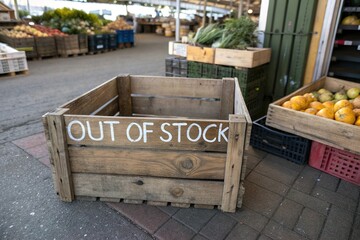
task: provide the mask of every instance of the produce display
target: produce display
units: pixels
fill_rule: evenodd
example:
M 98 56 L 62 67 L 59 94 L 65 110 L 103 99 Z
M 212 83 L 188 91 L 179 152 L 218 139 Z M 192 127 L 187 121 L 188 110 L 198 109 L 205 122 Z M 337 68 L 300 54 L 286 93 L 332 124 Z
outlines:
M 343 25 L 360 25 L 360 19 L 357 19 L 359 18 L 355 15 L 351 15 L 346 17 L 341 21 L 342 26 Z
M 332 92 L 324 88 L 318 90 L 310 93 L 306 93 L 303 95 L 298 95 L 291 98 L 290 100 L 283 103 L 282 106 L 286 108 L 304 112 L 310 114 L 330 119 L 349 124 L 353 124 L 360 127 L 360 89 L 355 87 L 347 90 L 343 89 L 335 93 Z
M 252 47 L 256 46 L 257 40 L 255 33 L 256 28 L 257 24 L 248 17 L 244 16 L 238 19 L 228 19 L 222 24 L 209 24 L 208 26 L 199 28 L 194 37 L 189 39 L 192 44 L 211 47 L 218 48 L 238 49 L 243 50 L 248 47 Z
M 114 32 L 116 30 L 132 30 L 133 28 L 133 26 L 128 24 L 123 18 L 118 18 L 118 19 L 114 21 L 109 23 L 105 26 L 102 29 L 103 32 Z
M 39 37 L 58 36 L 62 36 L 67 35 L 56 29 L 53 29 L 46 27 L 38 25 L 33 26 L 21 25 L 17 25 L 11 30 L 3 29 L 0 33 L 1 34 L 5 35 L 12 38 L 20 38 Z
M 98 30 L 100 30 L 102 23 L 99 19 L 96 14 L 88 14 L 85 12 L 80 10 L 65 8 L 57 9 L 44 12 L 44 13 L 40 20 L 43 25 L 56 29 L 68 34 L 77 34 L 81 33 L 94 34 Z

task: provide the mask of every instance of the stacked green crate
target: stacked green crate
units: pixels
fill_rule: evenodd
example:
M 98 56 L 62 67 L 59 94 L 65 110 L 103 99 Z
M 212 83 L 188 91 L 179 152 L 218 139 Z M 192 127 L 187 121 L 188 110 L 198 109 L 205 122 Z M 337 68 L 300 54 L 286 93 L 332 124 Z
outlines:
M 196 62 L 188 61 L 188 77 L 191 78 L 199 78 L 203 77 L 202 74 L 202 70 L 203 64 L 198 62 Z
M 237 68 L 239 69 L 234 68 L 232 76 L 238 78 L 239 84 L 245 101 L 250 114 L 253 118 L 257 118 L 262 116 L 264 111 L 262 102 L 264 97 L 264 90 L 266 78 L 266 65 L 262 65 L 254 68 Z
M 213 64 L 209 64 L 203 63 L 202 66 L 202 77 L 205 78 L 215 78 L 216 80 L 217 76 L 217 65 Z

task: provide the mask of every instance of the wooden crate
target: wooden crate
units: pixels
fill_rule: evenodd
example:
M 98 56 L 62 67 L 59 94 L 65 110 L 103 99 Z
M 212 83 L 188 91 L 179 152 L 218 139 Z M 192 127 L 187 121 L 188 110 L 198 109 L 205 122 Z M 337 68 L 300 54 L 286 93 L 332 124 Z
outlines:
M 38 56 L 34 37 L 22 38 L 13 38 L 3 35 L 2 34 L 0 40 L 5 43 L 9 45 L 11 47 L 19 51 L 23 51 L 26 53 L 26 57 L 29 58 L 35 58 Z
M 271 54 L 271 49 L 267 48 L 249 48 L 246 50 L 241 50 L 229 49 L 217 48 L 215 52 L 215 56 L 214 63 L 220 65 L 232 66 L 237 67 L 251 68 L 259 66 L 270 62 Z
M 55 37 L 58 54 L 64 57 L 66 57 L 70 55 L 76 55 L 80 53 L 79 46 L 79 42 L 78 35 L 70 35 L 66 36 L 57 36 Z
M 88 51 L 88 38 L 87 34 L 80 34 L 78 35 L 79 47 L 79 53 L 82 54 L 87 53 Z
M 244 192 L 243 182 L 245 174 L 244 148 L 249 144 L 252 123 L 242 97 L 238 81 L 231 78 L 221 80 L 138 76 L 127 75 L 114 78 L 59 108 L 54 112 L 45 114 L 43 118 L 50 153 L 56 192 L 63 201 L 71 201 L 76 198 L 87 197 L 108 201 L 142 203 L 188 207 L 193 204 L 197 207 L 213 208 L 218 205 L 223 211 L 234 212 L 241 205 Z
M 57 51 L 55 37 L 51 36 L 47 37 L 35 37 L 35 41 L 37 52 L 38 57 L 49 57 L 58 56 Z
M 291 94 L 269 105 L 266 124 L 272 127 L 310 139 L 340 149 L 360 154 L 360 126 L 351 125 L 305 113 L 281 107 L 281 105 L 295 95 L 300 95 L 317 90 L 321 88 L 325 88 L 333 92 L 339 91 L 343 88 L 348 89 L 352 87 L 360 87 L 359 83 L 350 82 L 338 79 L 328 77 L 324 77 L 311 84 L 305 86 Z
M 215 59 L 215 48 L 201 47 L 194 46 L 188 45 L 187 48 L 187 60 L 190 61 L 194 61 L 198 62 L 209 63 L 213 64 Z

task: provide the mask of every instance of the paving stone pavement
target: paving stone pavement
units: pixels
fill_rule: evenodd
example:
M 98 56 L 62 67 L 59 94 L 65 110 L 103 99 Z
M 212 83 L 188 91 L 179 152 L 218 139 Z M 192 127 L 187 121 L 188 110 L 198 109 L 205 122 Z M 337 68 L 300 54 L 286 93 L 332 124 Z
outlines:
M 336 240 L 347 239 L 355 240 L 360 239 L 360 187 L 327 174 L 310 167 L 297 165 L 286 160 L 258 150 L 250 148 L 248 152 L 247 175 L 245 182 L 246 191 L 242 208 L 235 213 L 224 213 L 217 209 L 212 210 L 191 208 L 187 209 L 175 208 L 170 206 L 164 207 L 158 207 L 143 204 L 139 205 L 120 203 L 108 203 L 109 207 L 117 211 L 124 216 L 157 239 L 171 240 L 192 239 L 196 240 L 239 239 L 249 240 L 254 239 L 262 240 L 269 239 L 318 239 L 325 240 L 332 239 Z M 40 133 L 31 136 L 12 141 L 16 145 L 47 166 L 50 166 L 44 134 Z

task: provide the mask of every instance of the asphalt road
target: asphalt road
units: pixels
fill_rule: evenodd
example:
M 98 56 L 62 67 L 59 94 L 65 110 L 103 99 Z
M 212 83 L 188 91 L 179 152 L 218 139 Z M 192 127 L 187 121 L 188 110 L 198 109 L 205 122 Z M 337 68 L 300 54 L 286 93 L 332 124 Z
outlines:
M 101 202 L 82 202 L 65 203 L 60 201 L 54 193 L 50 170 L 45 166 L 12 143 L 14 140 L 42 132 L 41 116 L 98 85 L 120 74 L 164 75 L 167 52 L 169 38 L 148 34 L 136 35 L 136 46 L 132 48 L 119 50 L 102 54 L 65 58 L 57 58 L 38 61 L 29 61 L 29 74 L 0 78 L 0 224 L 0 239 L 151 239 L 150 235 L 139 228 Z

